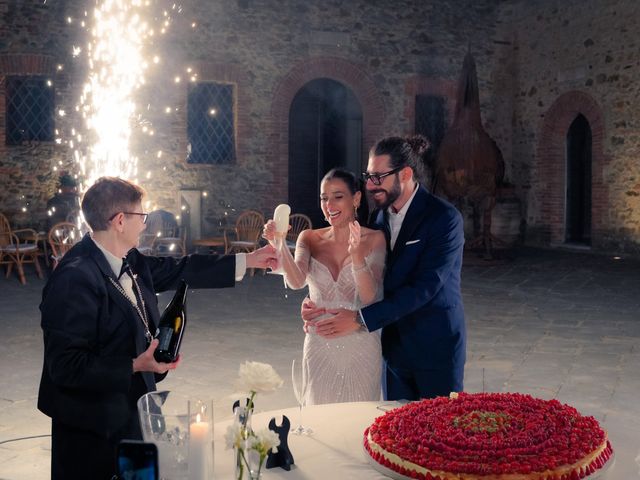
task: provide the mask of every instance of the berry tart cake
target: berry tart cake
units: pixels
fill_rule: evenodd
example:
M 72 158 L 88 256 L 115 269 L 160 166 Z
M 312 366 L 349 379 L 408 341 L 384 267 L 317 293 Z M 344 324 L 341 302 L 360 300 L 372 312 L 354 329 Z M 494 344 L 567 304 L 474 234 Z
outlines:
M 372 461 L 395 473 L 397 478 L 411 478 L 427 480 L 579 480 L 600 471 L 612 458 L 612 449 L 605 432 L 594 417 L 583 416 L 574 408 L 554 400 L 548 401 L 517 393 L 454 393 L 450 396 L 410 403 L 395 409 L 376 419 L 364 434 L 364 446 Z

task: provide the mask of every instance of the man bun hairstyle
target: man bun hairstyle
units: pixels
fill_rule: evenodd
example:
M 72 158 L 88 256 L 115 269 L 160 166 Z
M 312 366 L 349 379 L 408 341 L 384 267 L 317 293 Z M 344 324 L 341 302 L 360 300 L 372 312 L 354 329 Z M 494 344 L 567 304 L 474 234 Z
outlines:
M 421 177 L 426 159 L 426 153 L 430 147 L 430 143 L 427 138 L 421 135 L 404 136 L 392 136 L 381 139 L 370 149 L 369 156 L 389 155 L 390 159 L 390 168 L 394 169 L 407 166 L 413 169 L 414 176 Z
M 427 138 L 421 135 L 414 135 L 405 139 L 409 144 L 414 154 L 420 159 L 425 157 L 427 152 L 430 147 L 430 143 Z

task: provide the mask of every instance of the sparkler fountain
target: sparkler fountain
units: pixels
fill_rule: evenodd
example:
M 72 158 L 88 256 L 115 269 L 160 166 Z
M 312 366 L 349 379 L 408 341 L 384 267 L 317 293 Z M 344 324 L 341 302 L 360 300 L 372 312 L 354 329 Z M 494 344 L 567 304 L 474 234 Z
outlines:
M 84 152 L 75 149 L 74 156 L 79 164 L 83 191 L 102 175 L 119 176 L 136 182 L 138 174 L 138 158 L 130 153 L 131 134 L 140 131 L 149 132 L 148 127 L 142 127 L 133 96 L 145 82 L 144 75 L 149 66 L 143 51 L 146 41 L 155 34 L 145 18 L 145 11 L 150 5 L 150 1 L 130 0 L 103 0 L 95 8 L 92 15 L 92 24 L 89 30 L 90 36 L 86 54 L 88 59 L 88 79 L 83 88 L 80 105 L 76 107 L 85 123 L 86 139 L 89 143 Z M 78 148 L 83 140 L 82 134 L 77 134 Z
M 84 12 L 84 19 L 79 21 L 80 26 L 87 32 L 88 41 L 85 47 L 73 46 L 73 56 L 85 58 L 87 74 L 79 101 L 75 108 L 77 120 L 83 122 L 80 127 L 71 129 L 71 135 L 64 142 L 59 138 L 56 143 L 66 143 L 73 153 L 73 160 L 80 191 L 83 192 L 101 176 L 117 176 L 139 183 L 138 157 L 132 153 L 132 144 L 141 145 L 146 137 L 153 137 L 155 133 L 153 125 L 149 118 L 162 113 L 164 117 L 175 112 L 173 107 L 150 104 L 142 110 L 136 103 L 144 86 L 148 87 L 146 76 L 153 73 L 153 69 L 161 64 L 160 56 L 149 52 L 151 47 L 157 46 L 156 38 L 167 32 L 172 23 L 172 14 L 181 14 L 181 7 L 171 3 L 169 8 L 162 9 L 163 0 L 96 0 L 94 10 Z M 197 74 L 190 68 L 186 68 L 186 75 L 192 82 L 197 80 Z M 162 156 L 162 149 L 150 154 L 159 160 Z M 179 84 L 180 76 L 175 74 L 170 76 L 175 84 Z M 151 178 L 151 170 L 142 175 L 147 180 Z M 149 200 L 146 208 L 155 208 Z
M 86 41 L 81 41 L 71 47 L 71 55 L 80 62 L 83 76 L 81 93 L 71 115 L 68 108 L 61 107 L 56 111 L 61 121 L 55 131 L 57 144 L 67 146 L 71 154 L 69 161 L 58 161 L 52 167 L 54 172 L 68 172 L 76 179 L 80 195 L 101 176 L 116 176 L 136 182 L 149 181 L 152 176 L 151 170 L 140 172 L 138 154 L 142 155 L 143 163 L 161 163 L 164 156 L 162 146 L 158 147 L 155 132 L 153 121 L 160 121 L 161 127 L 171 127 L 171 117 L 181 109 L 181 93 L 169 90 L 183 87 L 184 83 L 198 81 L 198 75 L 193 68 L 178 61 L 163 61 L 158 53 L 170 45 L 162 37 L 174 24 L 174 17 L 184 20 L 182 6 L 167 0 L 90 0 L 91 8 L 81 12 L 78 17 L 67 17 L 66 22 L 80 27 Z M 155 198 L 158 192 L 151 191 L 144 207 L 147 211 L 156 210 Z M 193 30 L 197 28 L 197 21 L 178 26 Z M 170 171 L 161 166 L 157 171 L 160 175 L 170 175 Z M 83 219 L 79 216 L 76 223 L 82 228 Z M 58 72 L 64 70 L 64 64 L 58 64 Z M 185 205 L 181 202 L 181 211 L 185 214 Z M 177 98 L 179 105 L 171 105 Z

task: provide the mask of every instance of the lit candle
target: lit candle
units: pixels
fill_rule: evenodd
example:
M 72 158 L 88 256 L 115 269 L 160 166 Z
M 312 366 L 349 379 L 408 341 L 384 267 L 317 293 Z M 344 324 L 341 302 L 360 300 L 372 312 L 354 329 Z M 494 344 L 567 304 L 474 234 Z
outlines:
M 196 417 L 196 422 L 190 424 L 189 449 L 189 458 L 188 462 L 189 468 L 189 480 L 209 480 L 212 475 L 212 467 L 213 457 L 211 432 L 209 422 L 201 421 L 201 417 L 198 413 Z

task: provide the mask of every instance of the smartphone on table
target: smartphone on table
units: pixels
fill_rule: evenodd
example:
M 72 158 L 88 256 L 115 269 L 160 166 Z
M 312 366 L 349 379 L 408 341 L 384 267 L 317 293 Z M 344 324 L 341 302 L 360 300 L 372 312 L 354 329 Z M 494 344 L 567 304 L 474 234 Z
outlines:
M 117 452 L 118 472 L 119 479 L 124 480 L 159 480 L 158 457 L 158 451 L 155 444 L 132 440 L 123 440 L 119 443 Z

